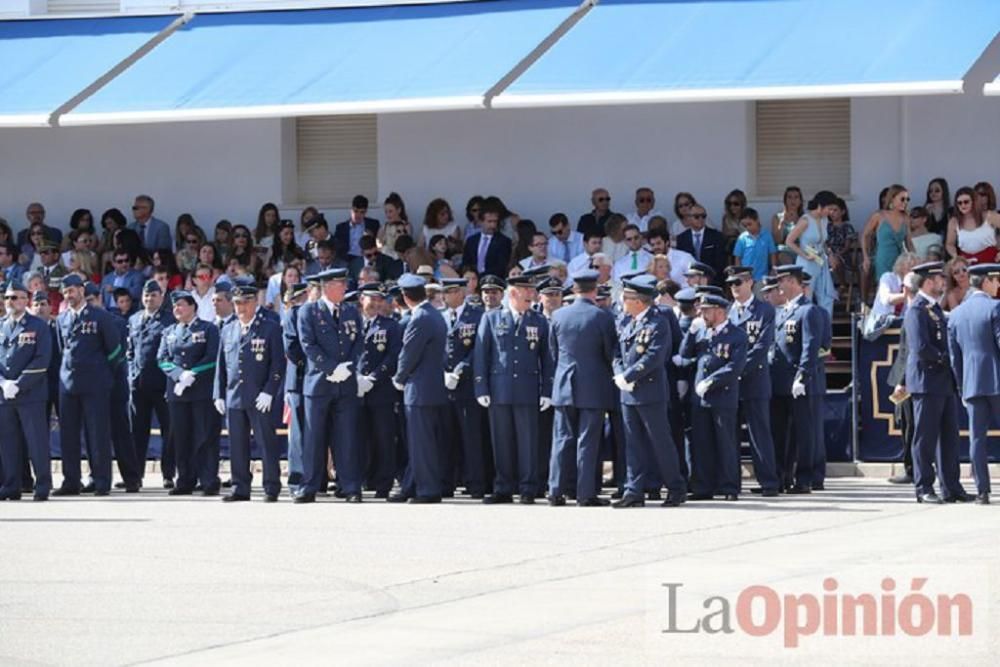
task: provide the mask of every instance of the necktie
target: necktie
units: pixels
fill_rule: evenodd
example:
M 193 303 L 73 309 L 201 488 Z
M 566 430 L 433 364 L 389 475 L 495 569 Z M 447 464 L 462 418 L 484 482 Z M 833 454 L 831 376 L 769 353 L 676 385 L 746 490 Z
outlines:
M 450 328 L 454 328 L 455 325 L 457 320 L 457 311 L 453 309 L 450 312 Z
M 569 242 L 561 240 L 558 242 L 562 244 L 562 257 L 563 261 L 569 264 L 569 260 L 572 259 L 569 255 Z
M 481 234 L 477 258 L 477 268 L 480 273 L 485 272 L 485 267 L 486 257 L 491 237 L 484 234 Z
M 367 336 L 370 330 L 373 320 L 374 319 L 369 319 L 365 321 L 365 325 L 364 330 L 365 336 Z
M 701 232 L 696 232 L 694 235 L 694 243 L 695 255 L 700 262 L 701 258 L 702 240 L 702 236 Z
M 638 253 L 633 251 L 631 254 L 632 254 L 632 258 L 631 267 L 632 270 L 637 270 L 638 266 L 638 262 L 637 255 Z

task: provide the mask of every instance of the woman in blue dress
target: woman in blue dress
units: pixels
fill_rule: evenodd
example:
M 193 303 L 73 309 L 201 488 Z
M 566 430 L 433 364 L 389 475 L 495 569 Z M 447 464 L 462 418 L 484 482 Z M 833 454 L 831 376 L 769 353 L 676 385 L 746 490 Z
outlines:
M 831 275 L 827 245 L 827 217 L 829 209 L 837 205 L 837 196 L 829 191 L 820 191 L 808 202 L 806 214 L 800 219 L 786 239 L 786 245 L 797 255 L 795 265 L 802 267 L 811 278 L 812 288 L 817 304 L 826 310 L 832 317 L 833 304 L 836 299 L 836 292 Z

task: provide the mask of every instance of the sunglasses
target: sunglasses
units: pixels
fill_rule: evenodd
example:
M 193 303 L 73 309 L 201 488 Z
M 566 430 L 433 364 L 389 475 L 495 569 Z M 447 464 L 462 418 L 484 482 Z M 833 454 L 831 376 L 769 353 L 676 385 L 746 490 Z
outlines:
M 364 252 L 363 254 L 364 258 L 368 259 L 372 259 L 376 257 L 378 253 L 376 252 L 378 251 L 373 251 L 369 252 Z
M 650 203 L 653 201 L 652 198 L 646 197 L 642 198 L 638 198 L 636 202 L 643 203 Z
M 971 199 L 961 199 L 956 201 L 957 206 L 965 206 L 973 204 Z
M 128 263 L 128 259 L 126 258 L 122 258 L 118 259 L 115 259 L 114 262 L 116 264 L 124 264 Z
M 209 274 L 199 274 L 201 275 L 196 275 L 196 279 L 201 280 L 211 280 L 212 276 Z
M 598 197 L 597 196 L 596 201 L 601 202 L 608 202 L 611 200 L 610 196 L 606 196 L 604 197 Z
M 16 301 L 22 298 L 21 296 L 17 295 L 5 295 L 4 298 L 5 301 Z
M 699 213 L 701 214 L 691 214 L 691 217 L 697 219 L 705 219 L 708 215 L 704 213 Z
M 733 287 L 738 287 L 743 285 L 745 281 L 741 278 L 737 278 L 730 281 L 729 280 L 729 284 Z

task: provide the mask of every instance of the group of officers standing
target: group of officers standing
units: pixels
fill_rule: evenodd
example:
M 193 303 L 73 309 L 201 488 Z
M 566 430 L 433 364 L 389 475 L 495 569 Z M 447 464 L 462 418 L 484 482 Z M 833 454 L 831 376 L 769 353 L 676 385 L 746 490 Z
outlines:
M 435 503 L 459 491 L 490 504 L 546 500 L 552 505 L 606 506 L 612 502 L 601 496 L 603 459 L 614 460 L 616 508 L 640 507 L 653 498 L 672 508 L 690 500 L 737 500 L 741 491 L 740 433 L 746 427 L 759 494 L 769 497 L 822 490 L 826 476 L 821 400 L 825 392 L 824 358 L 830 347 L 830 317 L 810 299 L 807 275 L 795 265 L 778 266 L 762 285 L 755 285 L 750 267 L 730 266 L 724 281 L 733 300 L 712 284 L 712 268 L 695 261 L 687 273 L 689 284 L 665 304 L 665 286 L 649 274 L 625 275 L 616 300 L 594 270 L 579 271 L 567 289 L 542 266 L 508 279 L 484 275 L 477 295 L 469 295 L 465 279 L 444 279 L 439 286 L 443 302 L 431 303 L 425 278 L 406 273 L 394 284 L 368 283 L 349 295 L 347 270 L 329 268 L 288 291 L 282 317 L 261 306 L 251 279 L 220 286 L 216 322 L 198 319 L 195 297 L 182 289 L 166 295 L 156 280 L 144 284 L 141 309 L 126 320 L 102 308 L 99 289 L 73 274 L 61 279 L 66 310 L 50 319 L 44 294 L 32 295 L 16 280 L 5 285 L 6 316 L 0 324 L 0 499 L 111 493 L 114 458 L 126 493 L 141 489 L 154 413 L 162 427 L 164 485 L 171 495 L 220 495 L 219 442 L 223 426 L 228 427 L 232 478 L 225 502 L 251 499 L 251 436 L 261 452 L 265 501 L 277 501 L 282 487 L 278 425 L 288 423 L 288 486 L 295 503 L 313 503 L 335 477 L 335 496 L 360 503 L 365 489 L 390 502 Z M 906 384 L 915 404 L 914 464 L 917 499 L 924 503 L 971 500 L 958 483 L 958 396 L 969 410 L 978 503 L 990 502 L 984 437 L 1000 399 L 1000 265 L 975 266 L 970 297 L 947 320 L 936 302 L 943 288 L 942 265 L 916 266 L 920 289 L 903 320 L 909 345 Z M 63 484 L 53 491 L 49 457 L 49 411 L 59 411 Z M 81 478 L 81 452 L 88 457 L 91 480 Z M 934 493 L 935 462 L 943 498 Z

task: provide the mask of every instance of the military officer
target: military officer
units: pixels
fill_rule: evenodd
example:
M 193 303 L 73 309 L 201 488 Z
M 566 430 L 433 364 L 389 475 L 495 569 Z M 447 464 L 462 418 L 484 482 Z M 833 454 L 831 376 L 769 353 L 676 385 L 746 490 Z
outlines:
M 169 491 L 169 495 L 191 495 L 199 482 L 204 496 L 219 495 L 218 459 L 214 456 L 212 416 L 215 412 L 212 405 L 213 387 L 219 347 L 219 332 L 214 324 L 197 317 L 197 304 L 190 291 L 176 290 L 170 294 L 176 323 L 164 329 L 157 356 L 159 367 L 167 377 L 166 394 L 170 416 L 170 428 L 174 443 L 178 477 L 175 487 Z
M 52 351 L 50 328 L 47 323 L 27 312 L 29 293 L 19 281 L 9 281 L 6 286 L 4 299 L 7 315 L 0 323 L 0 427 L 4 435 L 0 440 L 0 500 L 20 500 L 22 492 L 23 455 L 26 450 L 35 474 L 34 501 L 48 500 L 52 485 L 49 446 L 49 433 L 46 405 L 48 397 L 47 373 Z
M 220 333 L 225 326 L 236 319 L 233 301 L 233 292 L 234 284 L 228 275 L 224 274 L 215 281 L 212 303 L 215 314 L 213 322 Z M 209 445 L 204 454 L 205 458 L 214 460 L 217 468 L 221 457 L 221 436 L 224 424 L 224 417 L 218 414 L 213 408 L 209 413 Z M 222 488 L 230 488 L 232 484 L 232 477 L 222 482 Z M 253 279 L 245 278 L 236 278 L 245 282 Z
M 161 460 L 161 470 L 165 488 L 172 488 L 175 469 L 173 446 L 169 436 L 169 414 L 166 398 L 166 377 L 158 365 L 157 356 L 164 330 L 175 322 L 172 312 L 163 308 L 164 295 L 160 286 L 155 280 L 149 280 L 144 285 L 142 295 L 143 308 L 129 319 L 126 343 L 126 357 L 128 365 L 128 380 L 130 392 L 129 417 L 134 450 L 141 474 L 144 470 L 148 452 L 152 419 L 154 413 L 160 426 L 162 447 Z
M 670 396 L 667 366 L 672 348 L 672 333 L 668 316 L 655 305 L 657 291 L 655 275 L 645 275 L 623 280 L 623 308 L 629 320 L 621 329 L 618 352 L 616 357 L 614 382 L 620 390 L 625 433 L 627 478 L 622 499 L 613 504 L 615 508 L 643 507 L 645 502 L 644 493 L 654 486 L 666 485 L 669 493 L 662 506 L 677 507 L 686 500 L 686 483 L 681 473 L 675 444 L 672 439 L 667 412 L 664 408 Z M 647 481 L 648 475 L 655 475 L 655 484 Z
M 382 314 L 385 296 L 378 283 L 369 283 L 359 287 L 363 322 L 364 347 L 358 365 L 360 375 L 366 378 L 371 387 L 362 393 L 361 432 L 368 449 L 366 476 L 375 493 L 376 499 L 387 499 L 392 488 L 397 468 L 397 413 L 401 398 L 400 394 L 392 384 L 402 343 L 402 330 L 398 322 L 392 318 Z
M 465 303 L 467 280 L 460 278 L 447 278 L 442 280 L 446 308 L 443 312 L 448 328 L 445 352 L 444 379 L 449 396 L 448 415 L 445 421 L 448 446 L 443 458 L 446 492 L 453 489 L 453 476 L 457 460 L 462 461 L 461 472 L 466 492 L 474 499 L 483 499 L 486 486 L 486 463 L 483 438 L 485 411 L 477 402 L 473 386 L 473 351 L 477 341 L 476 334 L 484 309 Z
M 307 298 L 308 283 L 298 283 L 288 292 L 282 319 L 282 328 L 283 344 L 287 361 L 285 375 L 285 403 L 288 408 L 288 428 L 287 443 L 288 481 L 289 491 L 293 498 L 303 480 L 303 430 L 305 417 L 302 393 L 306 362 L 306 358 L 299 339 L 297 321 L 298 311 Z
M 831 356 L 832 342 L 832 325 L 831 314 L 824 308 L 819 308 L 821 338 L 819 344 L 817 370 L 816 390 L 811 396 L 812 421 L 815 431 L 815 446 L 812 479 L 812 490 L 825 490 L 826 464 L 825 413 L 824 406 L 827 382 L 825 362 Z M 815 305 L 819 306 L 811 289 L 811 276 L 804 275 L 805 298 Z
M 822 318 L 815 305 L 804 296 L 804 271 L 796 265 L 782 265 L 775 268 L 778 286 L 785 303 L 776 313 L 775 326 L 775 344 L 772 365 L 772 431 L 781 435 L 775 436 L 777 471 L 789 494 L 811 494 L 815 459 L 814 394 L 821 391 L 818 368 L 819 360 L 819 349 L 823 339 Z
M 480 279 L 479 286 L 483 307 L 486 312 L 502 308 L 503 296 L 507 285 L 504 279 L 493 275 L 485 275 Z
M 988 504 L 991 490 L 988 463 L 988 430 L 1000 412 L 1000 301 L 995 300 L 1000 284 L 1000 264 L 976 264 L 969 269 L 972 291 L 959 306 L 952 311 L 948 319 L 948 336 L 950 359 L 962 401 L 968 413 L 972 469 L 977 491 L 976 504 Z
M 539 477 L 541 484 L 537 496 L 544 499 L 549 475 L 549 464 L 551 455 L 555 409 L 551 409 L 539 413 Z M 563 288 L 561 282 L 557 278 L 550 277 L 541 279 L 535 286 L 540 298 L 541 311 L 551 329 L 551 319 L 554 313 L 562 307 Z M 554 373 L 554 364 L 551 369 Z
M 710 285 L 716 276 L 715 270 L 710 266 L 698 261 L 692 261 L 687 270 L 683 274 L 687 280 L 688 286 L 694 288 Z
M 404 330 L 397 370 L 392 381 L 397 389 L 404 392 L 405 419 L 409 461 L 400 492 L 388 498 L 392 502 L 408 501 L 419 504 L 438 503 L 442 496 L 441 481 L 443 477 L 439 444 L 444 436 L 443 423 L 448 399 L 443 370 L 448 326 L 444 318 L 427 300 L 424 279 L 413 274 L 404 274 L 397 283 L 411 315 Z
M 483 499 L 486 504 L 511 503 L 516 489 L 522 504 L 534 504 L 541 482 L 538 461 L 538 414 L 551 409 L 551 384 L 553 361 L 548 349 L 548 323 L 545 317 L 531 308 L 535 295 L 535 286 L 532 277 L 523 275 L 508 279 L 508 308 L 492 311 L 483 316 L 478 328 L 474 350 L 475 391 L 476 399 L 482 407 L 488 409 L 495 466 L 494 493 Z
M 612 315 L 596 306 L 598 272 L 587 269 L 573 274 L 575 297 L 573 304 L 558 311 L 553 315 L 550 336 L 550 347 L 556 366 L 554 374 L 552 402 L 556 410 L 549 484 L 550 490 L 549 504 L 555 506 L 564 505 L 568 481 L 575 472 L 578 506 L 607 506 L 610 502 L 599 497 L 596 483 L 598 458 L 605 414 L 613 408 L 614 386 L 611 380 L 616 341 L 615 323 Z
M 699 301 L 699 311 L 706 327 L 694 333 L 690 331 L 682 343 L 680 354 L 684 358 L 695 359 L 694 397 L 692 401 L 691 478 L 691 500 L 708 500 L 719 494 L 729 501 L 737 501 L 740 485 L 739 447 L 736 417 L 739 398 L 739 378 L 746 364 L 747 337 L 743 330 L 731 324 L 728 318 L 729 303 L 725 298 L 711 294 L 703 294 Z
M 751 490 L 767 497 L 777 496 L 781 486 L 778 478 L 774 455 L 774 446 L 770 422 L 771 380 L 769 354 L 774 342 L 775 309 L 768 303 L 755 296 L 752 266 L 730 266 L 726 272 L 728 276 L 726 282 L 733 296 L 733 303 L 729 312 L 730 321 L 746 333 L 748 346 L 746 364 L 739 380 L 739 401 L 740 421 L 746 424 L 751 446 L 751 452 L 755 476 L 760 487 Z
M 58 317 L 58 335 L 62 360 L 60 372 L 60 437 L 64 480 L 62 486 L 52 494 L 65 497 L 81 493 L 81 437 L 85 428 L 91 454 L 90 465 L 95 495 L 108 496 L 111 485 L 111 449 L 109 433 L 109 399 L 113 383 L 112 366 L 123 353 L 119 332 L 106 311 L 89 306 L 85 300 L 84 282 L 79 275 L 71 274 L 62 279 L 63 296 L 69 307 Z
M 280 445 L 270 413 L 282 384 L 285 364 L 281 326 L 257 307 L 257 289 L 253 281 L 236 285 L 233 291 L 236 319 L 225 326 L 220 335 L 219 355 L 215 374 L 214 401 L 216 411 L 228 420 L 231 468 L 233 480 L 232 492 L 222 498 L 227 502 L 250 500 L 251 475 L 250 435 L 252 431 L 255 442 L 261 445 L 263 466 L 263 484 L 266 502 L 276 502 L 281 489 L 280 470 Z

